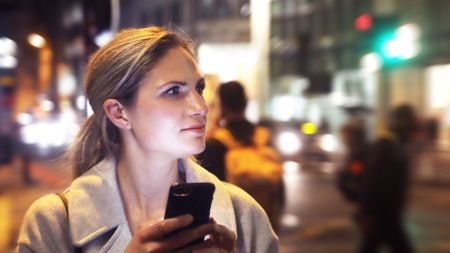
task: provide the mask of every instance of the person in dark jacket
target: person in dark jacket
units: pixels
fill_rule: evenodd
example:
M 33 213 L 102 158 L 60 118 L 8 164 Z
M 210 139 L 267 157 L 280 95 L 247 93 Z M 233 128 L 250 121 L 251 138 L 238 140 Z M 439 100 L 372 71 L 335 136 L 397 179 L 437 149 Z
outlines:
M 417 129 L 417 119 L 414 111 L 412 107 L 408 105 L 402 105 L 393 109 L 389 116 L 388 132 L 384 135 L 376 140 L 371 146 L 369 152 L 367 168 L 363 172 L 363 179 L 360 208 L 360 222 L 363 233 L 362 243 L 359 252 L 364 253 L 378 252 L 379 247 L 382 245 L 386 246 L 394 253 L 409 253 L 414 251 L 409 240 L 403 224 L 403 219 L 407 197 L 409 173 L 410 168 L 407 147 L 414 133 Z

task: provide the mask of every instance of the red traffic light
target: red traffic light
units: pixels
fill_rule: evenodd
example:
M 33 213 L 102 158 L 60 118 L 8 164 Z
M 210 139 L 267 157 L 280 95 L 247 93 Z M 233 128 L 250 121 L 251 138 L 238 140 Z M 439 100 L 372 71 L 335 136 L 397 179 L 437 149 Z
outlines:
M 355 28 L 360 31 L 366 31 L 372 28 L 373 22 L 372 16 L 366 13 L 361 15 L 355 19 L 354 24 Z

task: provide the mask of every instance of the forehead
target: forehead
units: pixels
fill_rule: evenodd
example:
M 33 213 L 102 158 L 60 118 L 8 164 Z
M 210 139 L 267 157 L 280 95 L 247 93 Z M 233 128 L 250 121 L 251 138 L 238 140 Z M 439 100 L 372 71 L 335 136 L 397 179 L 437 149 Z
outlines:
M 190 52 L 185 49 L 180 47 L 176 47 L 168 50 L 166 54 L 161 58 L 155 66 L 148 74 L 146 79 L 155 79 L 152 81 L 167 81 L 176 80 L 180 81 L 188 78 L 197 78 L 201 75 L 197 65 L 196 61 Z

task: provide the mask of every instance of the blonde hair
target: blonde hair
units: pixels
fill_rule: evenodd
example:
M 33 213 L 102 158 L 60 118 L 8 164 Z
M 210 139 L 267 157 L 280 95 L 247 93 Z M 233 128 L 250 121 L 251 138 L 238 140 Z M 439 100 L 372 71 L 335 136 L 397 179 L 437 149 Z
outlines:
M 125 106 L 132 105 L 138 90 L 140 81 L 151 71 L 160 59 L 172 48 L 181 47 L 192 53 L 192 49 L 189 42 L 176 34 L 159 27 L 149 27 L 137 29 L 126 29 L 117 34 L 114 39 L 105 46 L 99 49 L 91 58 L 87 66 L 84 83 L 87 98 L 94 113 L 83 123 L 76 139 L 69 151 L 69 158 L 77 177 L 105 158 L 111 156 L 117 158 L 120 150 L 120 137 L 118 129 L 111 123 L 103 110 L 103 104 L 106 99 L 113 98 L 117 99 Z

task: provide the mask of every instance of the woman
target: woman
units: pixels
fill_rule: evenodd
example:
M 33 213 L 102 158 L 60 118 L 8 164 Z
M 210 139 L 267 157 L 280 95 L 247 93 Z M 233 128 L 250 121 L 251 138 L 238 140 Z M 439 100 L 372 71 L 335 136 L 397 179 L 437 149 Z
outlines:
M 208 110 L 202 95 L 205 84 L 188 44 L 175 34 L 156 27 L 124 30 L 107 45 L 94 54 L 88 65 L 85 82 L 87 95 L 94 114 L 87 119 L 80 132 L 73 151 L 74 170 L 81 174 L 64 193 L 68 203 L 66 212 L 63 201 L 54 193 L 36 201 L 29 209 L 24 220 L 18 242 L 18 252 L 72 252 L 80 249 L 84 252 L 189 252 L 196 250 L 203 252 L 278 252 L 277 239 L 265 214 L 252 198 L 240 189 L 224 183 L 188 158 L 204 149 L 204 128 Z M 208 224 L 169 236 L 171 232 L 186 226 L 192 222 L 192 217 L 188 215 L 163 220 L 169 187 L 179 182 L 210 182 L 215 184 L 216 190 L 211 210 L 211 220 Z M 199 245 L 187 246 L 190 242 L 205 236 L 209 239 Z

